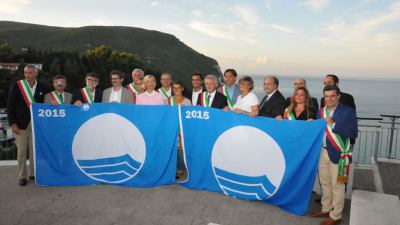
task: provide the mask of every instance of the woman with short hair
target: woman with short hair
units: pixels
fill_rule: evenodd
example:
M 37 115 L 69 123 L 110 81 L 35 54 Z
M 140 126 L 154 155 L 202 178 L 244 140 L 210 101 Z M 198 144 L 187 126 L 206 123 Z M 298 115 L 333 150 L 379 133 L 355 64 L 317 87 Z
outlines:
M 237 98 L 237 101 L 233 108 L 233 111 L 237 113 L 247 114 L 251 116 L 255 116 L 258 115 L 259 111 L 259 101 L 257 97 L 252 91 L 254 87 L 254 83 L 253 79 L 249 76 L 243 76 L 238 80 L 239 88 L 242 94 Z
M 155 90 L 156 84 L 156 79 L 154 75 L 146 75 L 143 79 L 143 84 L 145 91 L 137 96 L 137 99 L 136 104 L 143 105 L 164 105 L 165 103 L 164 99 L 161 93 L 160 93 Z

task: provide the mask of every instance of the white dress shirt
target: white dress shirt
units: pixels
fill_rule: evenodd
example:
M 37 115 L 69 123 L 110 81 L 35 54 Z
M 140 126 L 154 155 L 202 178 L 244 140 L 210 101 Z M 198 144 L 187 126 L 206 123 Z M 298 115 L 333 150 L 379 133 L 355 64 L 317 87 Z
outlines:
M 197 103 L 198 97 L 201 92 L 203 92 L 202 88 L 200 88 L 200 90 L 196 92 L 196 91 L 193 90 L 192 95 L 192 100 L 191 98 L 192 102 L 192 105 L 197 105 Z
M 213 91 L 215 92 L 209 93 L 208 94 L 209 101 L 209 105 L 210 107 L 212 103 L 215 96 L 216 90 Z
M 112 87 L 110 95 L 109 102 L 116 102 L 120 103 L 121 102 L 122 88 L 121 88 L 117 91 L 115 91 Z

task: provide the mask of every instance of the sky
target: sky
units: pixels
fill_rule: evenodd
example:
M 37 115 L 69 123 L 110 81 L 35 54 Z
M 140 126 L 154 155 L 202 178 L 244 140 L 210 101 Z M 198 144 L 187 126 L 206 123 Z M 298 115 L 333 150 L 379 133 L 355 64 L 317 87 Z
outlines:
M 23 22 L 55 26 L 72 27 L 95 25 L 136 27 L 170 33 L 195 50 L 217 60 L 222 71 L 228 68 L 235 68 L 239 74 L 260 75 L 274 74 L 278 75 L 321 76 L 329 72 L 344 77 L 379 78 L 400 79 L 400 0 L 303 0 L 295 1 L 263 0 L 231 1 L 219 0 L 165 1 L 113 0 L 80 1 L 68 0 L 0 0 L 0 20 Z

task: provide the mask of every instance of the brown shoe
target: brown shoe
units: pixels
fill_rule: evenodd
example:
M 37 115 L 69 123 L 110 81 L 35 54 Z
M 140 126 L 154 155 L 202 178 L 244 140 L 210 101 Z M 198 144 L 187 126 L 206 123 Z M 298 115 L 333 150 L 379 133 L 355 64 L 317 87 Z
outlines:
M 319 211 L 314 211 L 316 212 L 311 212 L 309 215 L 309 216 L 314 217 L 329 217 L 329 212 L 323 213 L 325 212 Z
M 334 220 L 330 217 L 328 217 L 328 218 L 321 222 L 320 225 L 335 225 L 340 224 L 341 220 L 342 219 Z

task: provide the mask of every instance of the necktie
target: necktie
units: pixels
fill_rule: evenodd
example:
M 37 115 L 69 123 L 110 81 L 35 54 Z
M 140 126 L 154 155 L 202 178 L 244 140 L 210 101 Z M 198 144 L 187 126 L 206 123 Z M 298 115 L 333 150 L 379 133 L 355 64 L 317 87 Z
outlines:
M 262 101 L 259 108 L 261 109 L 265 104 L 268 100 L 269 99 L 269 95 L 266 95 Z

